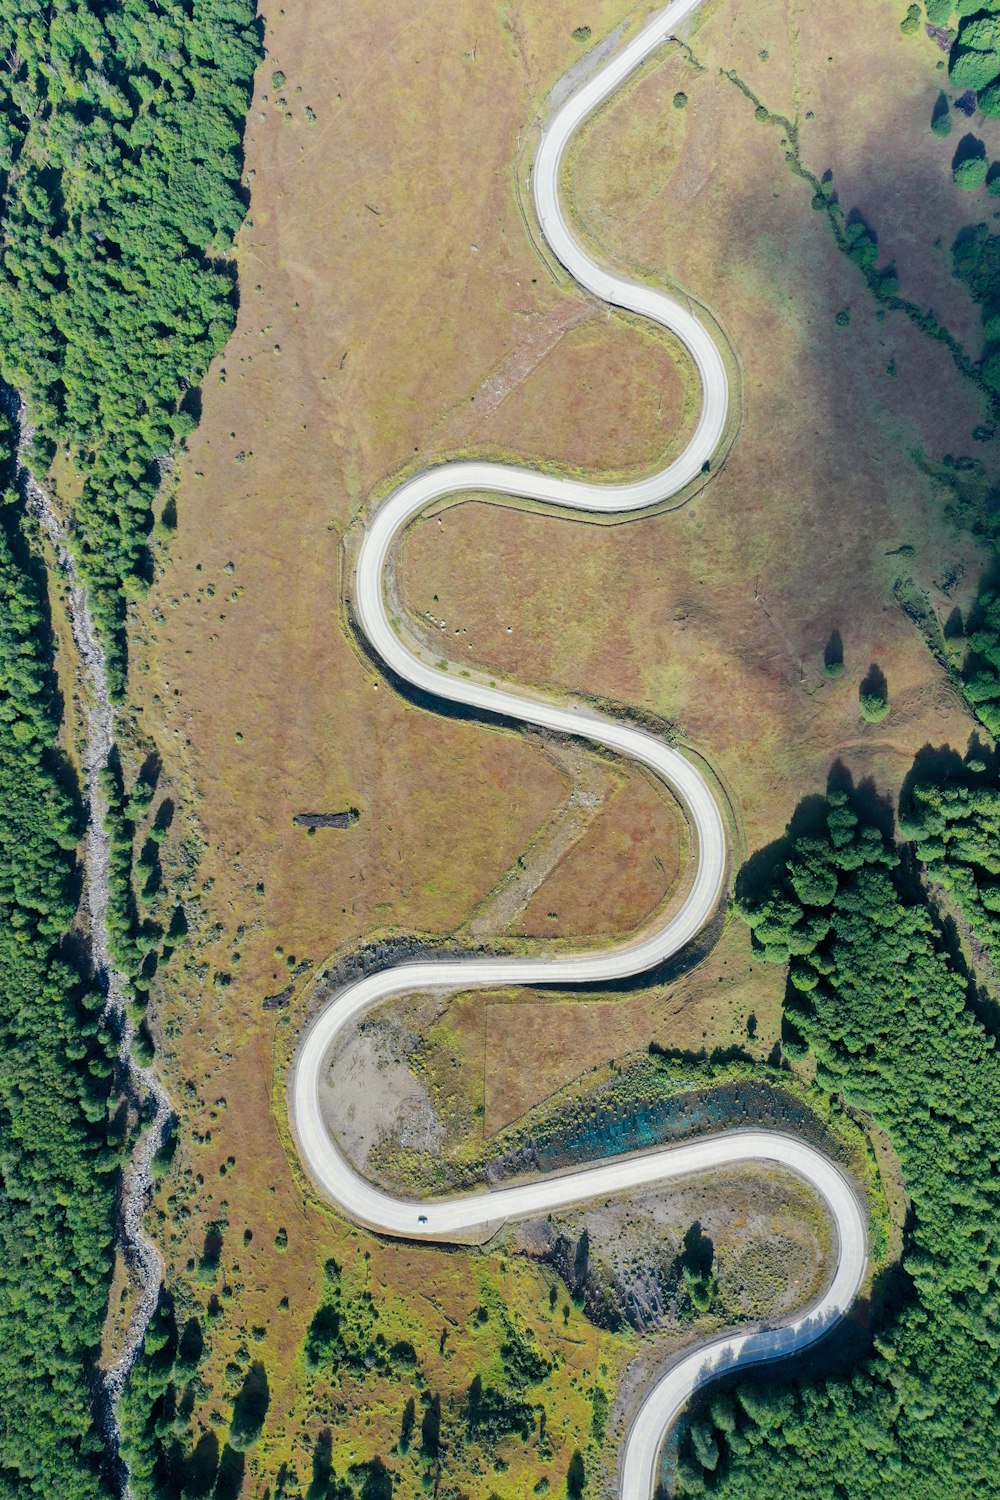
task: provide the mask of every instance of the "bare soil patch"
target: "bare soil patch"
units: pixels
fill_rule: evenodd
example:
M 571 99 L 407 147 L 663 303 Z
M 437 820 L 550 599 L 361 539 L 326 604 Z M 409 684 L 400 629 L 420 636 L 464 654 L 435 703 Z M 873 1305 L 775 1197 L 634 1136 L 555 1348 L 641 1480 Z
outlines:
M 329 1060 L 321 1099 L 325 1117 L 339 1145 L 363 1173 L 371 1151 L 385 1136 L 394 1135 L 405 1148 L 431 1152 L 440 1146 L 445 1134 L 428 1089 L 409 1064 L 420 1044 L 420 1033 L 412 1027 L 428 1024 L 426 1009 L 416 1015 L 410 1007 L 410 1026 L 376 1019 L 362 1024 L 351 1036 L 345 1037 Z

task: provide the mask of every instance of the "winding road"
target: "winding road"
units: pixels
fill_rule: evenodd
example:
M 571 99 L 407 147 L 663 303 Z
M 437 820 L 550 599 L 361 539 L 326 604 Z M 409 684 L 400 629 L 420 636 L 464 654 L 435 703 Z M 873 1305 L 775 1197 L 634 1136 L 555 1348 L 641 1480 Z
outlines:
M 775 1163 L 803 1177 L 825 1202 L 836 1228 L 837 1264 L 832 1281 L 815 1304 L 796 1319 L 772 1329 L 723 1336 L 678 1359 L 648 1392 L 626 1437 L 621 1464 L 622 1500 L 649 1500 L 655 1490 L 662 1439 L 696 1388 L 729 1369 L 788 1355 L 810 1345 L 849 1309 L 864 1278 L 867 1255 L 866 1219 L 851 1186 L 832 1162 L 806 1143 L 776 1132 L 747 1130 L 617 1159 L 519 1185 L 423 1202 L 393 1197 L 361 1177 L 341 1154 L 324 1123 L 320 1099 L 326 1060 L 338 1036 L 389 997 L 417 991 L 614 981 L 652 969 L 685 947 L 713 915 L 725 891 L 727 854 L 725 825 L 712 789 L 699 770 L 678 751 L 643 731 L 578 706 L 556 706 L 456 676 L 422 662 L 406 648 L 389 618 L 383 584 L 388 552 L 403 526 L 434 501 L 460 493 L 524 497 L 583 512 L 613 514 L 640 511 L 678 494 L 710 464 L 724 438 L 729 398 L 725 365 L 708 330 L 689 310 L 664 295 L 595 264 L 576 243 L 561 209 L 558 183 L 564 150 L 578 127 L 697 7 L 699 0 L 674 0 L 570 97 L 547 124 L 538 150 L 532 180 L 536 209 L 546 241 L 573 278 L 597 298 L 645 317 L 673 333 L 686 345 L 701 378 L 702 406 L 697 428 L 685 451 L 668 467 L 636 482 L 611 485 L 576 481 L 521 467 L 474 461 L 442 464 L 405 481 L 385 500 L 365 534 L 358 560 L 354 601 L 358 622 L 372 647 L 395 674 L 428 693 L 510 719 L 590 740 L 649 768 L 683 804 L 692 830 L 697 859 L 695 879 L 682 905 L 664 925 L 636 941 L 575 957 L 466 959 L 409 963 L 366 978 L 343 990 L 320 1012 L 303 1037 L 289 1082 L 290 1120 L 302 1160 L 321 1192 L 353 1220 L 391 1236 L 442 1241 L 498 1228 L 504 1222 L 645 1186 L 661 1186 L 688 1174 L 743 1163 Z

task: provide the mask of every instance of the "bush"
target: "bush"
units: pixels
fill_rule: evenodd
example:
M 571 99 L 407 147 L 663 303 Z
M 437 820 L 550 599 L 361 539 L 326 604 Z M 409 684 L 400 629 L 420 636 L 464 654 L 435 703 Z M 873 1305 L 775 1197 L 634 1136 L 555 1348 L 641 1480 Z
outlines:
M 930 125 L 932 132 L 941 137 L 946 137 L 952 132 L 953 124 L 947 97 L 943 91 L 940 92 L 933 108 Z
M 983 142 L 969 133 L 960 142 L 952 161 L 952 175 L 957 186 L 968 191 L 978 189 L 985 181 L 989 166 Z
M 862 691 L 860 695 L 860 709 L 862 717 L 868 722 L 875 723 L 881 722 L 889 713 L 889 704 L 879 693 Z

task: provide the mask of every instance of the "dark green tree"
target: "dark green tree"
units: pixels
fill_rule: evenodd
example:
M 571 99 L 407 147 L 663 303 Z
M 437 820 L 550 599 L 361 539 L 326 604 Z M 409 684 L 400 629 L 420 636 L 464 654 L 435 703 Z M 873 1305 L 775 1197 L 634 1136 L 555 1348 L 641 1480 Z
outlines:
M 75 950 L 61 945 L 75 915 L 76 846 L 81 833 L 80 803 L 58 745 L 59 725 L 46 583 L 14 485 L 13 432 L 7 419 L 0 416 L 0 1184 L 0 1382 L 4 1395 L 0 1440 L 0 1491 L 7 1495 L 59 1496 L 61 1500 L 93 1500 L 108 1493 L 100 1469 L 103 1448 L 95 1421 L 89 1376 L 100 1354 L 102 1327 L 113 1261 L 114 1204 L 122 1143 L 108 1113 L 114 1090 L 115 1038 L 101 1020 L 102 1001 L 70 960 Z

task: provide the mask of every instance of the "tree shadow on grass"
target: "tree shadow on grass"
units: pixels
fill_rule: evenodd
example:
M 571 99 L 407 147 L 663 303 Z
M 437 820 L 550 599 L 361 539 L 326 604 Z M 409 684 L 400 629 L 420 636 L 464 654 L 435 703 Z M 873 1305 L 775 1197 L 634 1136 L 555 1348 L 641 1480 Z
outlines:
M 266 1369 L 261 1361 L 255 1361 L 251 1366 L 240 1391 L 235 1400 L 229 1438 L 230 1446 L 241 1451 L 251 1446 L 260 1436 L 270 1401 L 269 1385 Z
M 200 1270 L 202 1274 L 210 1276 L 215 1274 L 220 1263 L 223 1241 L 223 1233 L 218 1224 L 211 1224 L 206 1232 L 200 1262 Z
M 325 1427 L 317 1437 L 312 1460 L 312 1478 L 306 1496 L 306 1500 L 326 1500 L 333 1475 L 332 1454 L 332 1431 Z
M 911 766 L 902 783 L 899 799 L 900 816 L 905 819 L 913 810 L 915 788 L 922 785 L 942 785 L 960 780 L 967 774 L 965 762 L 960 752 L 950 745 L 934 746 L 927 742 L 917 753 Z
M 137 777 L 137 782 L 143 782 L 151 788 L 151 795 L 155 793 L 162 771 L 162 762 L 158 752 L 152 751 L 144 760 Z
M 201 1360 L 204 1349 L 204 1339 L 200 1319 L 195 1315 L 187 1320 L 178 1342 L 177 1357 L 177 1364 L 186 1369 L 194 1369 Z
M 217 1435 L 213 1432 L 207 1432 L 201 1436 L 185 1462 L 184 1469 L 184 1495 L 205 1496 L 209 1494 L 216 1479 L 219 1468 L 219 1443 Z
M 783 834 L 748 857 L 737 875 L 735 892 L 738 901 L 752 905 L 759 901 L 785 875 L 785 868 L 797 841 L 802 838 L 825 834 L 829 805 L 826 796 L 814 794 L 802 799 L 795 808 Z
M 850 806 L 862 823 L 875 826 L 889 842 L 895 838 L 895 809 L 891 796 L 880 791 L 873 777 L 865 777 L 856 783 L 851 770 L 839 757 L 832 765 L 828 773 L 827 784 L 828 796 L 837 793 L 845 794 Z
M 223 1449 L 212 1500 L 237 1500 L 243 1489 L 245 1466 L 244 1455 L 227 1444 Z

